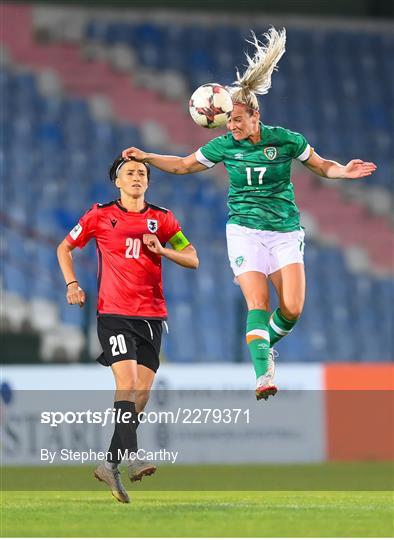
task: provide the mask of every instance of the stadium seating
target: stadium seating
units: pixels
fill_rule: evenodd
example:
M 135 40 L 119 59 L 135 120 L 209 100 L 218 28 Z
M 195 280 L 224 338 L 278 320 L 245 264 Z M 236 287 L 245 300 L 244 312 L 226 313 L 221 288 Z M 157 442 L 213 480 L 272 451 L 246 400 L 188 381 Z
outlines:
M 86 81 L 77 97 L 59 91 L 56 78 L 11 63 L 0 71 L 0 90 L 3 100 L 0 119 L 2 183 L 4 187 L 4 264 L 2 285 L 9 302 L 4 314 L 6 323 L 14 329 L 31 328 L 43 334 L 42 353 L 44 360 L 79 359 L 84 353 L 84 328 L 94 327 L 95 307 L 92 302 L 85 310 L 69 307 L 64 300 L 64 286 L 56 261 L 55 246 L 93 201 L 105 202 L 116 197 L 116 191 L 107 179 L 107 168 L 120 149 L 132 142 L 138 146 L 151 137 L 150 124 L 115 121 L 104 101 L 88 99 L 93 90 Z M 277 345 L 283 361 L 389 361 L 393 351 L 389 318 L 378 314 L 390 313 L 393 300 L 393 279 L 373 275 L 374 262 L 387 263 L 391 235 L 384 218 L 369 218 L 362 203 L 345 204 L 336 190 L 330 191 L 305 176 L 297 189 L 298 202 L 319 220 L 317 237 L 308 241 L 305 255 L 308 274 L 308 294 L 305 311 L 291 338 Z M 296 130 L 299 125 L 317 148 L 343 161 L 355 151 L 357 156 L 378 161 L 380 172 L 372 178 L 386 190 L 392 190 L 393 150 L 389 135 L 389 109 L 392 103 L 388 88 L 375 84 L 377 75 L 390 82 L 389 58 L 392 36 L 329 31 L 289 30 L 289 52 L 275 78 L 274 91 L 263 101 L 263 110 L 269 110 L 270 123 L 284 124 Z M 197 273 L 164 263 L 165 289 L 170 313 L 169 334 L 165 340 L 164 353 L 173 362 L 249 361 L 247 349 L 242 343 L 245 308 L 238 287 L 233 284 L 224 243 L 226 212 L 226 188 L 220 183 L 191 175 L 172 184 L 162 172 L 154 170 L 148 199 L 173 210 L 200 253 L 201 266 Z M 140 65 L 159 72 L 176 71 L 191 88 L 213 78 L 225 83 L 235 64 L 241 66 L 244 29 L 225 27 L 211 35 L 200 27 L 164 26 L 152 23 L 131 24 L 88 20 L 84 32 L 89 41 L 112 46 L 122 44 L 133 50 Z M 76 257 L 79 277 L 91 298 L 95 295 L 94 246 L 90 247 Z M 369 264 L 351 264 L 351 251 L 339 248 L 359 242 L 354 229 L 346 225 L 360 219 L 359 237 L 370 235 Z M 365 49 L 364 61 L 349 68 L 347 52 L 350 46 Z M 163 136 L 156 139 L 158 148 L 166 149 L 172 142 Z M 98 75 L 112 73 L 109 67 L 96 65 Z M 97 352 L 97 341 L 90 339 L 90 353 Z M 64 53 L 74 66 L 74 51 Z M 290 83 L 296 106 L 289 104 Z M 207 43 L 218 52 L 213 59 Z M 325 210 L 335 208 L 336 220 Z M 318 59 L 327 58 L 324 69 Z M 345 139 L 348 143 L 345 150 L 340 143 Z M 166 102 L 161 109 L 173 107 Z
M 14 73 L 11 69 L 3 71 L 1 80 L 3 93 L 10 101 L 10 109 L 19 113 L 12 118 L 3 118 L 4 128 L 10 135 L 4 143 L 4 180 L 12 174 L 14 181 L 6 192 L 5 202 L 20 230 L 12 227 L 6 227 L 6 261 L 4 283 L 5 289 L 31 302 L 28 316 L 31 326 L 48 335 L 57 322 L 57 311 L 65 326 L 82 327 L 83 311 L 65 305 L 63 284 L 58 272 L 54 249 L 55 244 L 93 200 L 107 200 L 116 196 L 113 187 L 106 180 L 106 169 L 117 150 L 128 136 L 140 137 L 136 126 L 120 126 L 114 123 L 98 121 L 92 117 L 85 102 L 80 100 L 44 98 L 38 94 L 34 77 L 29 73 Z M 181 361 L 210 361 L 224 359 L 236 360 L 238 315 L 243 315 L 238 288 L 233 285 L 223 241 L 225 218 L 225 193 L 210 182 L 203 185 L 192 177 L 178 183 L 175 191 L 164 180 L 165 174 L 154 171 L 150 197 L 154 202 L 172 207 L 201 254 L 201 267 L 198 273 L 185 271 L 171 264 L 165 264 L 165 283 L 171 316 L 166 351 L 170 359 Z M 364 306 L 387 305 L 391 282 L 352 274 L 347 269 L 343 255 L 336 247 L 322 248 L 310 242 L 306 252 L 306 260 L 309 276 L 307 308 L 290 341 L 283 340 L 283 357 L 289 361 L 303 360 L 388 359 L 389 342 L 372 343 L 370 337 L 371 329 L 377 327 L 371 312 Z M 26 238 L 23 226 L 27 216 L 39 232 L 49 233 L 54 243 L 45 244 L 32 233 Z M 94 295 L 93 264 L 90 259 L 83 264 L 81 280 Z M 29 161 L 17 149 L 35 149 L 34 174 Z M 47 336 L 44 349 L 46 356 L 49 345 Z M 184 341 L 184 335 L 190 336 L 187 348 Z M 244 347 L 242 360 L 247 360 L 247 351 Z M 69 162 L 64 161 L 65 154 L 72 156 Z M 91 149 L 87 143 L 92 140 L 96 142 Z M 28 116 L 30 124 L 23 124 Z M 225 341 L 217 337 L 226 335 Z M 30 205 L 33 196 L 36 204 Z M 65 151 L 56 152 L 61 146 Z

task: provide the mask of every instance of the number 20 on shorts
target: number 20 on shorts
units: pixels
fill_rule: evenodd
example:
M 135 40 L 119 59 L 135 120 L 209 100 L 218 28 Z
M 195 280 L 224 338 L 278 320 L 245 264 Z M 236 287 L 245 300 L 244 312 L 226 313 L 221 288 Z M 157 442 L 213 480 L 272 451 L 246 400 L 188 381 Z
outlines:
M 111 352 L 112 356 L 116 356 L 120 354 L 126 354 L 127 352 L 127 346 L 125 340 L 125 338 L 123 334 L 117 334 L 119 335 L 114 335 L 109 337 L 109 342 L 111 346 Z

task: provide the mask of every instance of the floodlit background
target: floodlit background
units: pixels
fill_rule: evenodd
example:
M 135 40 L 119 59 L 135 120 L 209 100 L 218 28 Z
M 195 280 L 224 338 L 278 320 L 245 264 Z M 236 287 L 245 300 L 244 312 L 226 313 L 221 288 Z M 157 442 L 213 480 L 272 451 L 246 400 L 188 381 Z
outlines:
M 2 325 L 3 359 L 8 363 L 92 362 L 99 353 L 95 324 L 96 269 L 94 242 L 76 256 L 77 275 L 91 302 L 84 310 L 68 306 L 55 252 L 56 246 L 93 202 L 108 202 L 118 196 L 107 175 L 107 168 L 121 148 L 132 145 L 161 153 L 187 155 L 221 131 L 195 127 L 186 108 L 193 89 L 205 82 L 232 83 L 236 67 L 243 68 L 250 29 L 261 35 L 272 25 L 287 28 L 287 51 L 273 77 L 272 91 L 261 100 L 263 122 L 302 132 L 320 155 L 345 162 L 355 157 L 378 163 L 375 175 L 360 181 L 323 181 L 295 163 L 292 176 L 307 238 L 305 256 L 308 285 L 305 313 L 291 336 L 279 343 L 280 362 L 374 362 L 392 360 L 393 246 L 392 198 L 394 179 L 393 117 L 394 35 L 392 22 L 365 17 L 369 2 L 352 2 L 342 18 L 332 17 L 326 4 L 321 7 L 327 13 L 311 16 L 283 13 L 228 13 L 230 8 L 190 13 L 181 10 L 133 9 L 97 7 L 11 4 L 1 5 L 1 93 L 2 265 Z M 225 247 L 226 198 L 227 182 L 223 166 L 208 173 L 176 177 L 154 170 L 147 200 L 172 209 L 199 252 L 201 267 L 196 273 L 165 263 L 164 279 L 169 311 L 170 334 L 164 340 L 163 359 L 171 363 L 250 362 L 244 340 L 245 307 L 239 288 L 233 284 Z M 286 11 L 286 2 L 276 2 L 277 9 Z M 384 9 L 384 3 L 374 3 L 375 10 Z M 270 307 L 276 309 L 275 296 Z

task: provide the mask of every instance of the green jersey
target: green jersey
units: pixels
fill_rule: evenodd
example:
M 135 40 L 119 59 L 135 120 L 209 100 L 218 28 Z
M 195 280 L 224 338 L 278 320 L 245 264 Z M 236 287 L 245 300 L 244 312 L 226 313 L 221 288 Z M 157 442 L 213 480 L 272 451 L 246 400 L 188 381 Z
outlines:
M 304 161 L 310 157 L 310 146 L 302 135 L 280 127 L 274 127 L 260 124 L 261 140 L 255 144 L 247 140 L 236 141 L 230 132 L 212 140 L 196 152 L 196 159 L 205 166 L 212 167 L 219 162 L 223 162 L 228 173 L 230 182 L 228 199 L 229 215 L 229 222 L 255 229 L 286 232 L 300 229 L 299 211 L 295 203 L 294 187 L 291 181 L 291 167 L 292 159 Z

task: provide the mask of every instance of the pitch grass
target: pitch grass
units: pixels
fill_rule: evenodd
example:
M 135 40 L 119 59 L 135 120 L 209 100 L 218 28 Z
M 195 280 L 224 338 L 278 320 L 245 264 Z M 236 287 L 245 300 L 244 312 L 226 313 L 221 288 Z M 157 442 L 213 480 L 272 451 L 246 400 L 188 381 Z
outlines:
M 222 491 L 306 491 L 388 491 L 394 489 L 394 470 L 392 462 L 330 462 L 326 463 L 294 464 L 192 465 L 178 464 L 174 465 L 162 464 L 153 478 L 133 486 L 134 491 L 197 491 L 201 492 Z M 82 466 L 65 466 L 53 465 L 40 467 L 20 466 L 4 467 L 1 473 L 1 486 L 4 491 L 77 491 L 99 491 L 103 489 L 102 485 L 91 478 L 95 463 Z M 123 477 L 127 478 L 126 470 L 123 466 Z
M 393 537 L 393 500 L 391 492 L 260 492 L 180 492 L 137 492 L 133 495 L 130 489 L 133 500 L 131 505 L 118 504 L 108 492 L 3 492 L 1 536 L 14 537 L 223 537 L 229 536 L 249 537 Z

